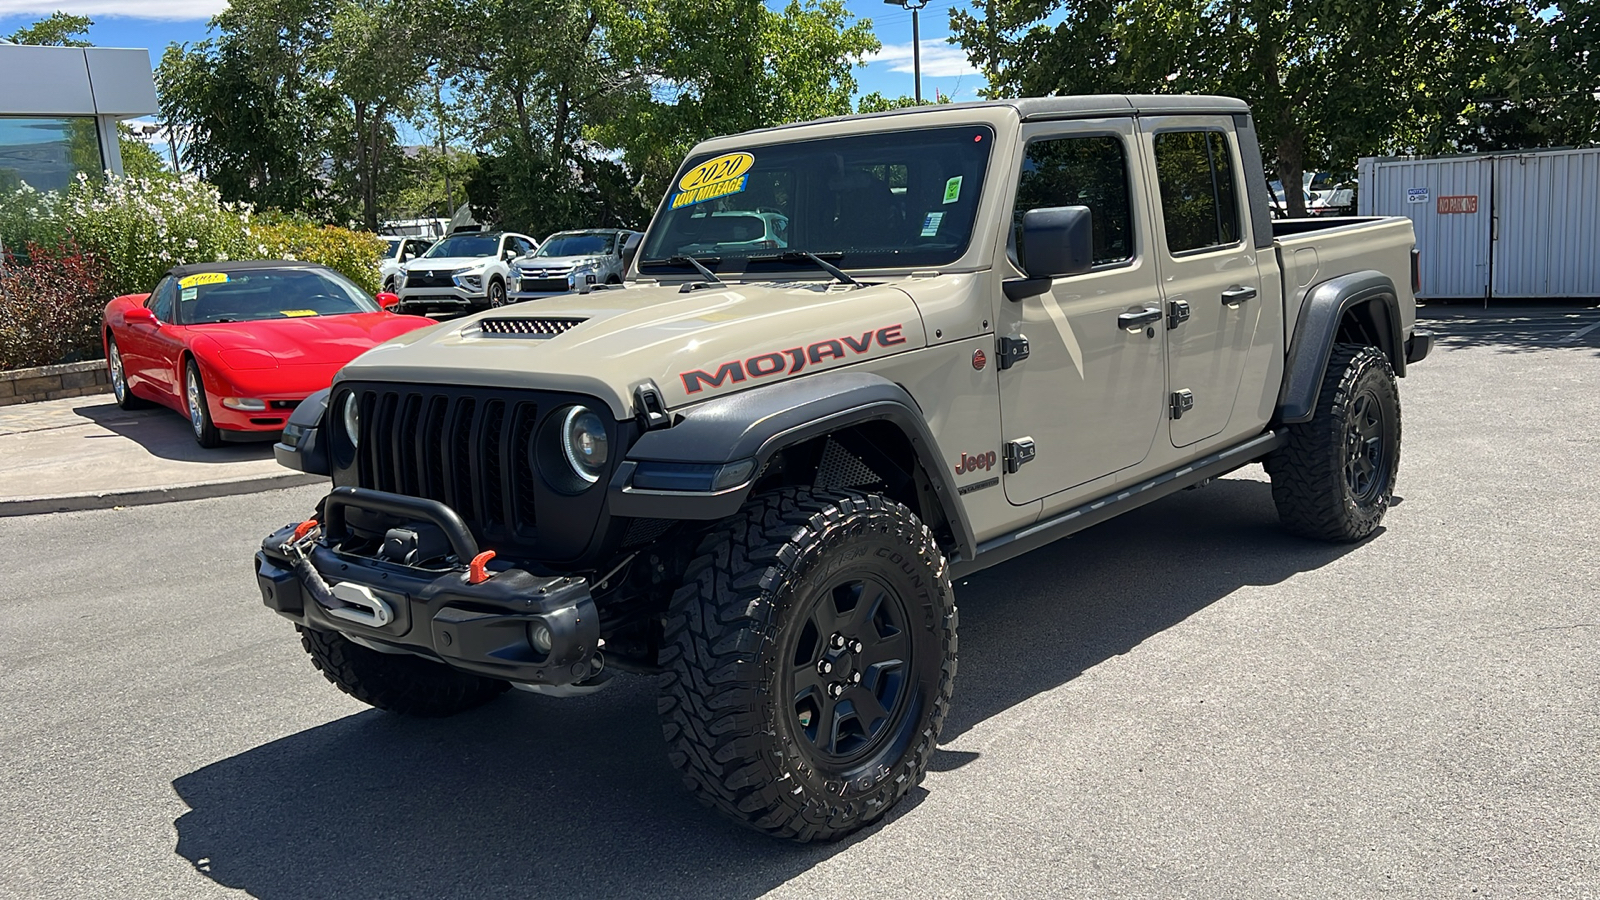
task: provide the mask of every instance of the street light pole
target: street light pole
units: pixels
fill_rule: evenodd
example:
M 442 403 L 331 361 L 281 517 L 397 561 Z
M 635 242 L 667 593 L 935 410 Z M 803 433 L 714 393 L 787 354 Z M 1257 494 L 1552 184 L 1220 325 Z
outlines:
M 920 70 L 920 45 L 919 10 L 927 5 L 927 0 L 883 0 L 886 4 L 899 6 L 910 11 L 912 16 L 914 77 L 914 96 L 916 104 L 920 106 L 922 101 Z

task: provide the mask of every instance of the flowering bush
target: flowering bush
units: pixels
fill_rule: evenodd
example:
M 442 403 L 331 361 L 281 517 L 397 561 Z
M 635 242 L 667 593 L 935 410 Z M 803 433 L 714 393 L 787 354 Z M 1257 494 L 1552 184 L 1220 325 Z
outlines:
M 99 332 L 102 311 L 109 298 L 97 259 L 68 248 L 55 252 L 33 243 L 24 246 L 29 264 L 0 266 L 0 370 L 41 366 L 96 358 L 101 352 Z
M 290 218 L 257 216 L 248 206 L 223 203 L 216 188 L 192 176 L 153 179 L 108 177 L 104 182 L 81 176 L 67 194 L 41 193 L 26 186 L 0 200 L 0 240 L 10 250 L 31 244 L 46 248 L 74 245 L 93 257 L 103 270 L 103 287 L 113 295 L 148 291 L 165 271 L 177 264 L 261 258 L 288 258 L 324 263 L 372 291 L 378 287 L 377 264 L 383 245 L 375 236 Z

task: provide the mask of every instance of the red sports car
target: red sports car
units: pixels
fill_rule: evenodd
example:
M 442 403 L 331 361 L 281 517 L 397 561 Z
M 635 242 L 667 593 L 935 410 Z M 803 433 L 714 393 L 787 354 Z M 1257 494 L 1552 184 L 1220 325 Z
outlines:
M 222 441 L 269 439 L 281 431 L 294 407 L 310 394 L 328 386 L 338 369 L 368 349 L 410 331 L 434 325 L 433 319 L 387 312 L 399 299 L 390 293 L 372 297 L 337 272 L 317 264 L 277 260 L 184 265 L 171 269 L 149 294 L 124 295 L 109 302 L 103 316 L 103 333 L 111 383 L 118 404 L 127 410 L 153 401 L 187 414 L 199 445 L 212 448 Z

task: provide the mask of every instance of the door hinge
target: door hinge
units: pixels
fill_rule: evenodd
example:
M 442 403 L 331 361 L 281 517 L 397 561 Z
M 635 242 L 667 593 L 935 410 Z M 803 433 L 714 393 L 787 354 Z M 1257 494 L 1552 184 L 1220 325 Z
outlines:
M 1015 337 L 1000 337 L 997 355 L 997 365 L 1000 370 L 1005 370 L 1030 356 L 1030 344 L 1025 335 L 1019 335 Z
M 1188 320 L 1191 316 L 1189 303 L 1182 300 L 1174 300 L 1169 302 L 1168 323 L 1169 330 L 1175 329 Z
M 1170 399 L 1171 418 L 1175 420 L 1181 418 L 1184 413 L 1192 409 L 1194 404 L 1194 397 L 1192 391 L 1188 389 L 1184 389 L 1172 393 Z
M 1021 466 L 1033 460 L 1036 454 L 1036 446 L 1034 440 L 1029 436 L 1006 442 L 1004 449 L 1005 468 L 1007 473 L 1016 473 Z

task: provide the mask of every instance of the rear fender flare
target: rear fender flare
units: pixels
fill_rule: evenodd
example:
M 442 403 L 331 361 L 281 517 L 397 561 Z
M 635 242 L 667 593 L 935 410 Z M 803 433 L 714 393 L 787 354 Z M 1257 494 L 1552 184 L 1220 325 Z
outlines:
M 887 421 L 905 436 L 934 490 L 962 556 L 970 556 L 975 546 L 973 531 L 959 502 L 954 478 L 941 463 L 938 446 L 916 402 L 902 387 L 876 374 L 861 372 L 833 372 L 736 393 L 704 402 L 681 413 L 671 427 L 645 432 L 630 448 L 608 487 L 612 515 L 713 521 L 733 514 L 745 502 L 761 469 L 781 450 L 864 422 Z M 742 484 L 720 491 L 640 490 L 630 482 L 640 462 L 718 465 L 755 459 L 755 471 Z
M 1405 341 L 1401 334 L 1398 294 L 1391 278 L 1376 270 L 1365 270 L 1336 277 L 1317 285 L 1307 295 L 1300 312 L 1285 364 L 1284 380 L 1279 396 L 1275 421 L 1286 424 L 1304 423 L 1312 418 L 1318 393 L 1342 323 L 1353 309 L 1372 331 L 1380 349 L 1388 358 L 1397 375 L 1405 375 Z

